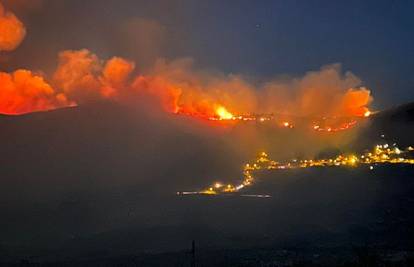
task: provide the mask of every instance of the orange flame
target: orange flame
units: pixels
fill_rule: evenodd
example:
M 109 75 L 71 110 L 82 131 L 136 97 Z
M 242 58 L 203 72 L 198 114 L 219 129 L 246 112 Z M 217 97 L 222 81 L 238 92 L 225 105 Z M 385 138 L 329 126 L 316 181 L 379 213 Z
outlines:
M 234 118 L 233 114 L 228 111 L 227 110 L 225 107 L 221 106 L 216 109 L 216 113 L 220 120 L 230 120 Z

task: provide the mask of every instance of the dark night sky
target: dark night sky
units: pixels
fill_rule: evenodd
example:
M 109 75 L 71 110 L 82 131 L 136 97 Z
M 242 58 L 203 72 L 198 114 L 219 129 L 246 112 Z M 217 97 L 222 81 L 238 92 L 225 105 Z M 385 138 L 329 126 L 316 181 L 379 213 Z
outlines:
M 412 15 L 414 2 L 406 0 L 348 1 L 261 1 L 241 0 L 237 1 L 155 0 L 148 1 L 136 0 L 76 0 L 66 1 L 45 1 L 41 9 L 30 12 L 19 12 L 28 27 L 28 35 L 21 47 L 10 55 L 11 59 L 6 64 L 6 68 L 26 67 L 50 71 L 56 63 L 56 55 L 61 50 L 87 48 L 104 58 L 117 55 L 131 58 L 144 66 L 159 56 L 172 59 L 180 57 L 191 57 L 195 59 L 197 67 L 217 70 L 226 73 L 241 73 L 258 79 L 281 75 L 299 75 L 327 64 L 341 62 L 345 70 L 350 70 L 362 79 L 365 85 L 373 91 L 374 106 L 381 108 L 414 100 L 414 78 L 411 74 L 414 64 L 414 19 Z

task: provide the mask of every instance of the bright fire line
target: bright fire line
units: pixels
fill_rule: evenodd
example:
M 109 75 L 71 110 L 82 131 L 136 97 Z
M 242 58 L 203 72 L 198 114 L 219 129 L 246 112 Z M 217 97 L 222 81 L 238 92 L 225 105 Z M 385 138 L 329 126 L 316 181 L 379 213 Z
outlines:
M 178 109 L 175 114 L 190 116 L 204 119 L 212 121 L 227 122 L 246 122 L 269 123 L 275 122 L 275 125 L 281 128 L 291 129 L 295 129 L 295 123 L 292 121 L 286 120 L 286 117 L 295 117 L 293 116 L 285 115 L 263 114 L 235 114 L 231 112 L 220 104 L 215 110 L 213 115 L 209 115 L 197 113 L 186 112 Z M 355 116 L 347 118 L 343 117 L 322 117 L 313 119 L 308 128 L 316 132 L 320 132 L 333 133 L 351 129 L 355 127 L 358 122 L 371 116 L 374 113 L 368 110 L 361 116 Z

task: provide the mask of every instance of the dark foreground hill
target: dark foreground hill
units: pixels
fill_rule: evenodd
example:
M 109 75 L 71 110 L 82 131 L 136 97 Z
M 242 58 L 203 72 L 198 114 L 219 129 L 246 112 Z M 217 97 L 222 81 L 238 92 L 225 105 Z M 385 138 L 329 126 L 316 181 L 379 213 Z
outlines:
M 359 142 L 360 146 L 365 146 L 377 143 L 383 143 L 384 139 L 390 142 L 395 142 L 404 147 L 408 146 L 413 144 L 414 130 L 414 103 L 410 103 L 404 105 L 392 108 L 375 114 L 370 117 L 370 122 L 359 137 Z
M 246 193 L 270 193 L 271 198 L 265 199 L 242 197 L 179 197 L 173 193 L 179 190 L 202 188 L 217 176 L 239 177 L 244 156 L 238 144 L 223 138 L 223 132 L 196 121 L 154 113 L 147 109 L 129 109 L 107 103 L 96 105 L 14 117 L 0 117 L 1 176 L 0 199 L 0 263 L 17 266 L 43 262 L 55 266 L 189 266 L 191 256 L 188 252 L 192 240 L 196 240 L 198 266 L 296 266 L 385 266 L 385 262 L 396 264 L 409 264 L 414 248 L 413 218 L 414 170 L 412 166 L 382 166 L 371 171 L 365 168 L 348 169 L 344 168 L 302 170 L 262 174 L 259 182 Z M 375 114 L 356 142 L 362 147 L 369 147 L 371 143 L 382 142 L 386 139 L 408 145 L 412 139 L 414 103 L 399 108 Z

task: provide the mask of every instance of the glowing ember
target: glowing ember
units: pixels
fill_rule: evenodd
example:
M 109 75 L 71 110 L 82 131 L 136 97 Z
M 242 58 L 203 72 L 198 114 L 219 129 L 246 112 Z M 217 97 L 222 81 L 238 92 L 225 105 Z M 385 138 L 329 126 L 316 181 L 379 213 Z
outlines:
M 212 121 L 216 121 L 242 123 L 247 123 L 252 122 L 256 123 L 277 122 L 269 125 L 275 125 L 281 128 L 292 129 L 297 127 L 300 129 L 304 121 L 306 129 L 312 129 L 318 132 L 339 132 L 353 128 L 366 117 L 357 116 L 349 117 L 337 117 L 339 116 L 329 117 L 324 116 L 319 118 L 313 117 L 312 121 L 309 126 L 306 125 L 307 117 L 299 117 L 294 115 L 278 114 L 235 114 L 228 111 L 224 106 L 220 105 L 215 110 L 213 115 L 209 115 L 201 113 L 197 113 L 186 111 L 185 109 L 179 108 L 175 114 L 195 117 Z M 295 121 L 301 121 L 301 124 L 295 125 Z M 285 117 L 289 117 L 293 121 L 287 121 Z
M 356 127 L 357 121 L 355 120 L 351 120 L 351 121 L 343 123 L 336 127 L 330 126 L 326 126 L 322 127 L 319 125 L 315 125 L 313 126 L 313 130 L 321 132 L 337 132 L 347 130 L 353 128 L 355 125 Z
M 295 128 L 294 124 L 291 122 L 278 119 L 281 117 L 286 117 L 286 115 L 262 114 L 257 115 L 255 114 L 245 114 L 239 115 L 231 113 L 223 106 L 219 106 L 215 111 L 215 115 L 211 116 L 206 116 L 201 114 L 195 113 L 191 113 L 180 110 L 176 114 L 196 117 L 213 121 L 220 121 L 227 122 L 225 121 L 240 122 L 257 122 L 262 123 L 276 121 L 276 125 L 282 128 L 292 129 Z M 357 123 L 363 119 L 359 117 L 348 118 L 334 117 L 330 118 L 326 117 L 322 117 L 316 120 L 311 124 L 310 128 L 318 132 L 338 132 L 354 128 L 357 124 Z M 290 115 L 290 117 L 299 118 L 296 116 Z

